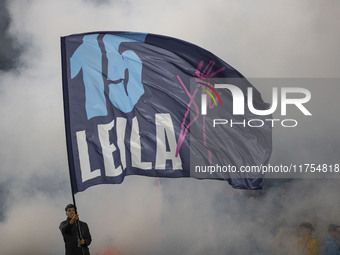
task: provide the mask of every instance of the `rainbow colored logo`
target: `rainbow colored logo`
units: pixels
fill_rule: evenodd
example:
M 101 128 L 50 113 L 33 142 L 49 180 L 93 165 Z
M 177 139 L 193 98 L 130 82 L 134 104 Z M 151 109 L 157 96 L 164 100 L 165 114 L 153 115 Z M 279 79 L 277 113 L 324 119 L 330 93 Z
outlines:
M 207 87 L 214 92 L 214 93 L 217 97 L 222 107 L 222 102 L 220 97 L 217 92 L 212 86 L 205 84 L 200 84 L 203 85 Z M 204 91 L 211 97 L 214 102 L 215 106 L 217 106 L 217 103 L 214 97 L 211 92 L 210 93 L 207 89 L 201 88 L 200 89 Z
M 208 90 L 204 88 L 199 87 L 202 91 L 206 92 L 206 94 L 202 94 L 201 97 L 201 113 L 202 115 L 206 115 L 207 113 L 207 98 L 207 94 L 210 96 L 211 97 L 213 101 L 215 106 L 217 106 L 217 100 L 216 102 L 215 98 L 212 93 Z M 222 107 L 222 102 L 220 97 L 216 90 L 211 86 L 207 84 L 203 83 L 200 84 L 204 86 L 205 86 L 211 90 L 217 97 Z

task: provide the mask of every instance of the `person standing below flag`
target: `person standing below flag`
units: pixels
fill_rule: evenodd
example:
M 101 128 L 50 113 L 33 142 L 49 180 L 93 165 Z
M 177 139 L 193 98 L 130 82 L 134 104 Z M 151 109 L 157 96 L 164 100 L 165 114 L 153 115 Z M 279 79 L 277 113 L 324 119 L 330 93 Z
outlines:
M 328 236 L 325 240 L 323 248 L 323 255 L 340 255 L 340 253 L 337 241 L 339 238 L 339 232 L 337 231 L 340 227 L 334 224 L 330 224 L 328 227 Z
M 90 255 L 89 249 L 88 247 L 92 240 L 88 226 L 86 222 L 79 221 L 79 217 L 75 210 L 75 206 L 72 204 L 68 204 L 65 209 L 67 218 L 65 221 L 61 222 L 59 228 L 63 236 L 65 244 L 65 255 Z
M 304 222 L 300 224 L 298 231 L 299 236 L 298 243 L 298 250 L 299 254 L 304 255 L 318 255 L 319 253 L 319 245 L 317 241 L 313 236 L 312 238 L 312 233 L 314 229 L 312 224 L 308 222 Z

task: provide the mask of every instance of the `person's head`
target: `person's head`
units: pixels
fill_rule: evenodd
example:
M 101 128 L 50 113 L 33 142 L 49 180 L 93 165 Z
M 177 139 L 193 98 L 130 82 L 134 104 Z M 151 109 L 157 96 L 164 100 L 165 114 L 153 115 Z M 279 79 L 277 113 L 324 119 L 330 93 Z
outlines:
M 312 232 L 314 229 L 311 223 L 307 222 L 304 222 L 300 224 L 299 229 L 299 235 L 304 236 L 310 236 Z
M 340 226 L 333 224 L 329 224 L 328 229 L 328 234 L 332 237 L 336 239 L 339 239 L 340 237 Z
M 66 216 L 70 218 L 72 218 L 74 216 L 75 212 L 75 206 L 72 204 L 68 204 L 65 208 Z
M 337 226 L 336 228 L 337 236 L 339 238 L 336 238 L 340 240 L 340 226 Z

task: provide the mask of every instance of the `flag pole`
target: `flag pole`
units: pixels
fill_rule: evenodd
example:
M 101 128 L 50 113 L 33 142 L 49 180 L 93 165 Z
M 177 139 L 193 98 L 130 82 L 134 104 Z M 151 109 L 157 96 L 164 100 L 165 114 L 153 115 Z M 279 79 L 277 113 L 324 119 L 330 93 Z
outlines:
M 64 114 L 64 120 L 67 152 L 68 158 L 68 165 L 69 173 L 71 188 L 71 192 L 72 196 L 73 204 L 75 207 L 75 211 L 77 214 L 77 209 L 76 205 L 75 194 L 78 190 L 77 189 L 76 177 L 74 173 L 74 167 L 75 169 L 73 158 L 71 136 L 70 124 L 69 101 L 68 89 L 67 74 L 66 68 L 67 66 L 66 60 L 67 58 L 66 54 L 65 37 L 61 37 L 61 51 L 62 85 L 63 98 Z
M 75 222 L 77 230 L 77 234 L 79 242 L 83 239 L 82 237 L 81 230 L 80 226 L 79 219 L 76 221 Z M 71 186 L 72 192 L 71 190 L 72 196 L 73 204 L 74 206 L 76 216 L 78 213 L 76 204 L 75 195 L 73 191 L 72 183 L 71 181 Z M 85 255 L 84 249 L 81 245 L 82 253 L 84 255 Z
M 75 193 L 77 193 L 76 184 L 76 180 L 73 169 L 74 169 L 71 138 L 71 132 L 69 122 L 70 124 L 69 103 L 69 96 L 67 92 L 68 91 L 67 74 L 66 68 L 67 66 L 66 60 L 66 56 L 65 37 L 61 37 L 61 54 L 62 76 L 62 83 L 63 95 L 64 117 L 65 131 L 67 148 L 69 173 L 71 188 L 72 199 L 75 211 L 75 214 L 78 214 L 75 197 Z M 75 222 L 77 229 L 78 237 L 79 241 L 82 240 L 81 230 L 80 228 L 79 219 Z M 82 245 L 81 247 L 83 255 L 85 254 Z

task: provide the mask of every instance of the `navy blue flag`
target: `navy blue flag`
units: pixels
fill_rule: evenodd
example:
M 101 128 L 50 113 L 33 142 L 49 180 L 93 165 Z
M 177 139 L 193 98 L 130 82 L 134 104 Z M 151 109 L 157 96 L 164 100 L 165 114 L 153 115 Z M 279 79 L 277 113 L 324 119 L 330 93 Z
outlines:
M 233 187 L 244 189 L 261 189 L 263 182 L 263 174 L 239 172 L 243 166 L 256 166 L 268 164 L 271 152 L 271 126 L 263 124 L 268 115 L 255 116 L 246 106 L 249 92 L 248 88 L 252 88 L 252 106 L 260 111 L 268 110 L 268 104 L 264 103 L 259 92 L 236 70 L 211 53 L 190 43 L 173 38 L 151 34 L 124 32 L 96 32 L 61 37 L 64 107 L 67 145 L 72 192 L 76 193 L 94 185 L 107 183 L 120 184 L 127 175 L 136 175 L 166 177 L 194 177 L 200 179 L 210 178 L 227 180 Z M 233 80 L 227 80 L 228 85 L 218 84 L 226 78 Z

